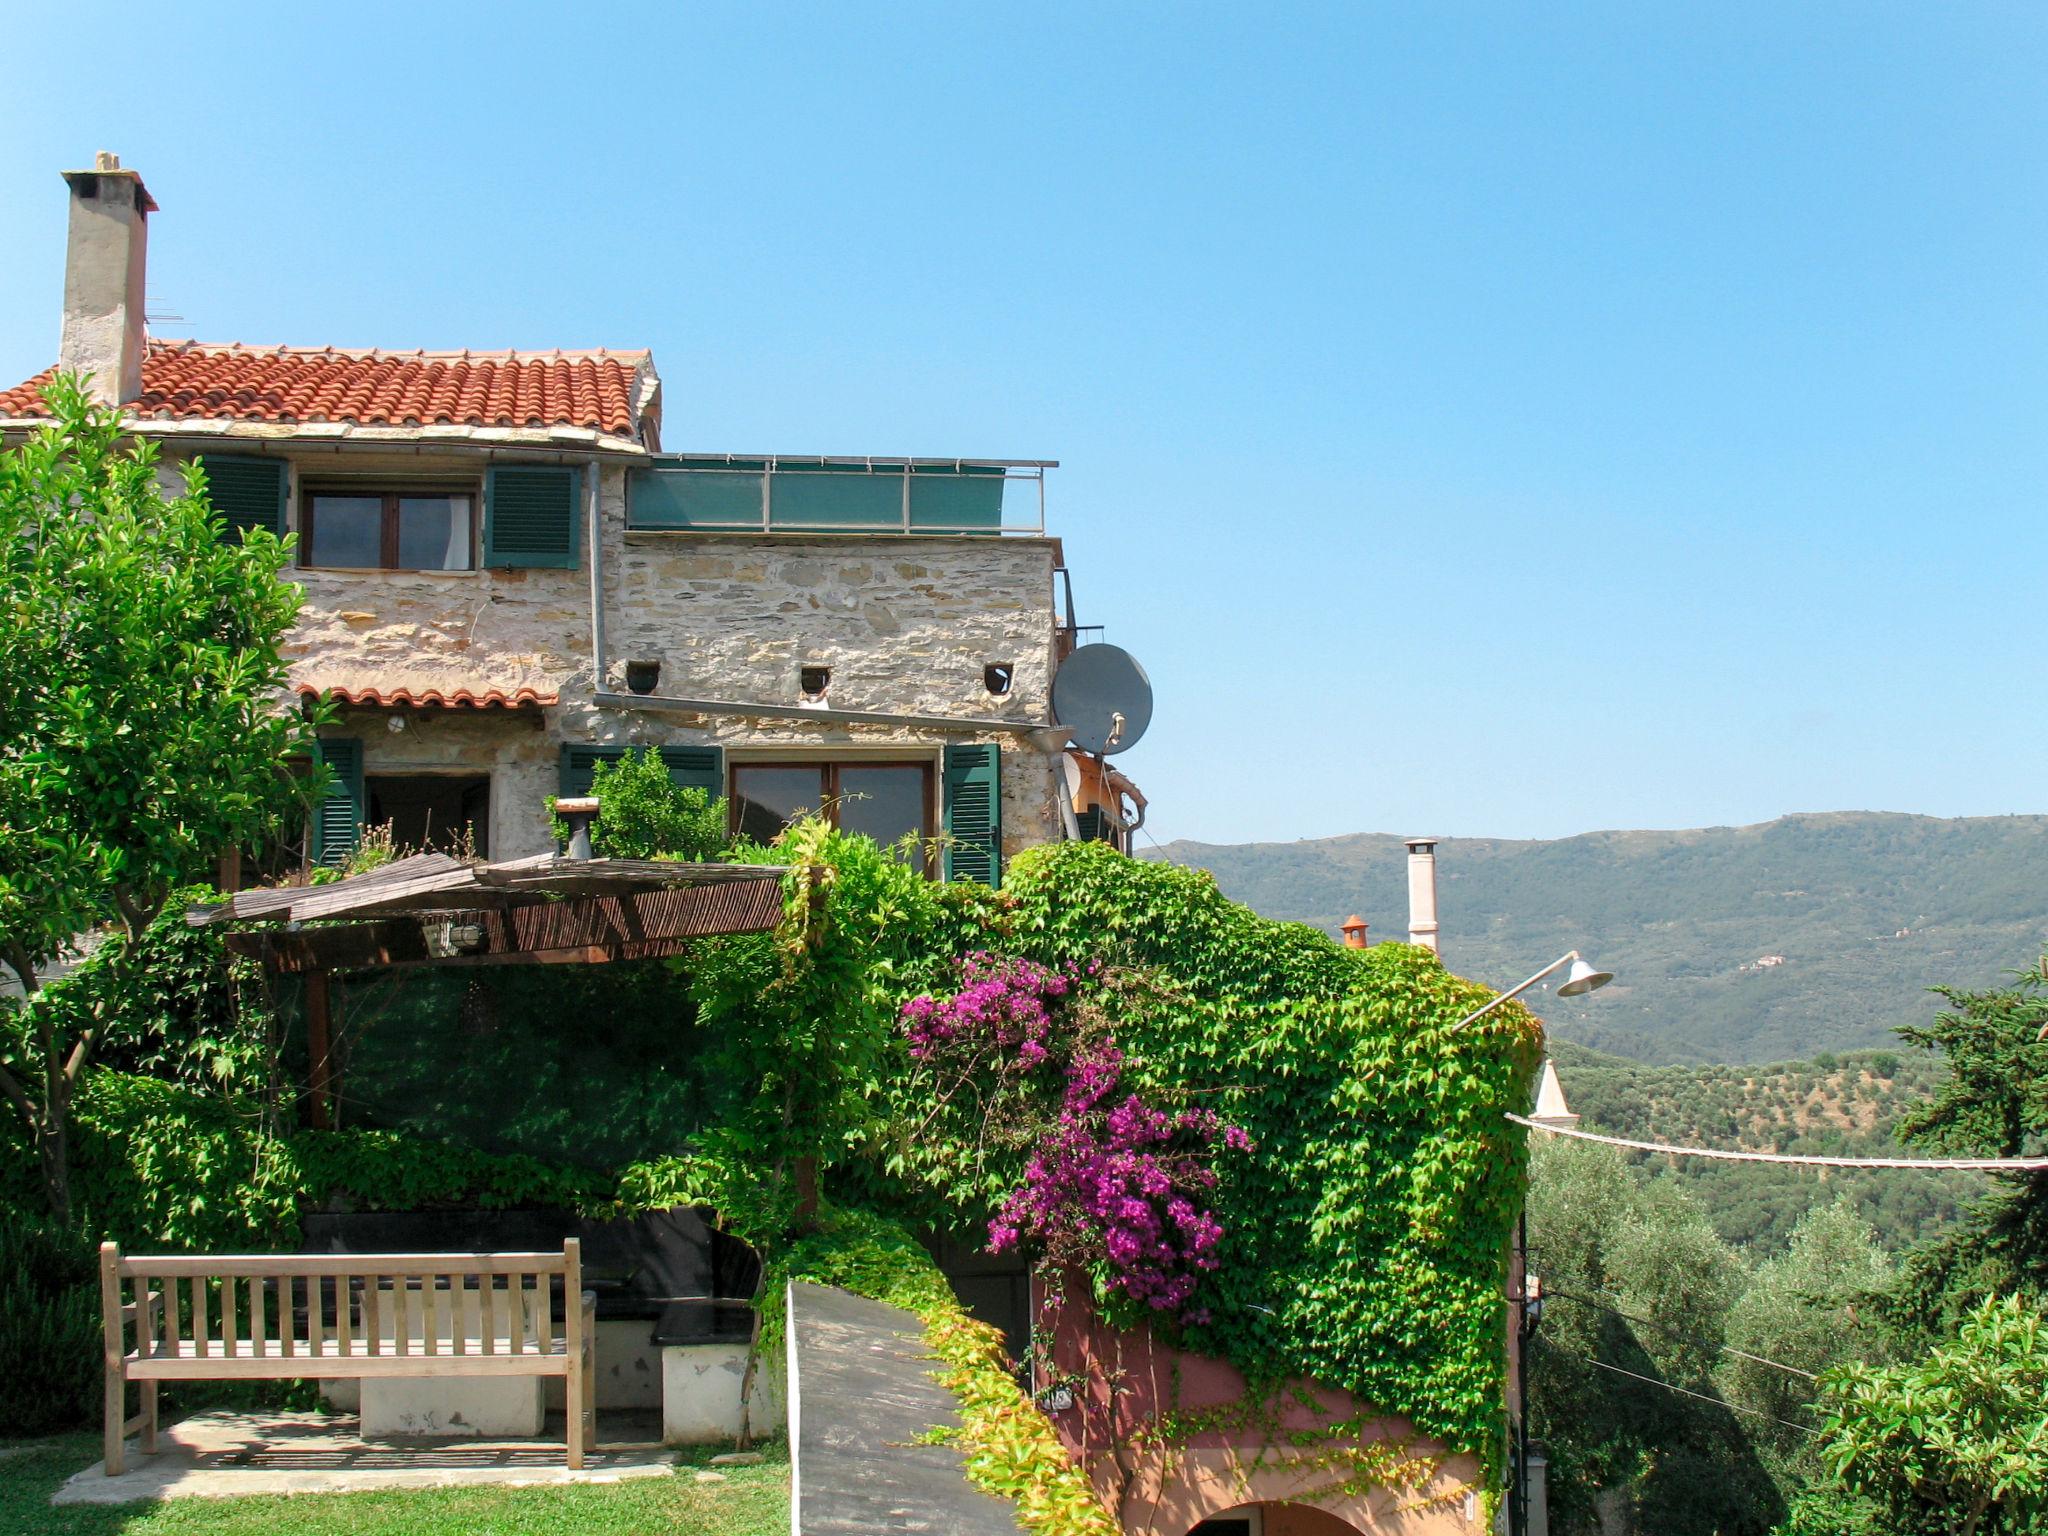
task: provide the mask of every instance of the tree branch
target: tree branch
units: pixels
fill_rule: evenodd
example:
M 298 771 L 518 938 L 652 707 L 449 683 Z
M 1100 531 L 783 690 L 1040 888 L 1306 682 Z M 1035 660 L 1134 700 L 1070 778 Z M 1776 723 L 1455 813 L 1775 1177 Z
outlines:
M 24 946 L 17 940 L 6 940 L 3 953 L 8 966 L 15 971 L 20 980 L 25 996 L 32 997 L 42 987 L 34 963 Z
M 20 1082 L 9 1068 L 0 1063 L 0 1091 L 22 1116 L 32 1136 L 37 1131 L 37 1117 L 35 1105 Z
M 148 926 L 150 917 L 136 900 L 129 886 L 124 883 L 117 883 L 113 888 L 113 896 L 130 940 L 137 940 Z
M 99 1026 L 95 1025 L 82 1032 L 65 1062 L 62 1075 L 67 1086 L 74 1088 L 100 1034 Z

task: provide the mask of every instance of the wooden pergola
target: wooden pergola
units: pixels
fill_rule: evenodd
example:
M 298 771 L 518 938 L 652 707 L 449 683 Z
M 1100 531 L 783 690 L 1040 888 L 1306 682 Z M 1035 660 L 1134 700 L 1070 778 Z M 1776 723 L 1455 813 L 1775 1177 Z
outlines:
M 677 955 L 699 937 L 772 931 L 782 915 L 783 867 L 590 858 L 548 854 L 500 863 L 466 863 L 441 853 L 424 853 L 330 884 L 250 891 L 187 909 L 187 922 L 197 927 L 229 923 L 263 924 L 226 933 L 228 951 L 260 962 L 270 973 L 304 976 L 309 1058 L 308 1107 L 314 1128 L 328 1129 L 333 1088 L 330 981 L 334 972 L 430 965 L 589 964 Z

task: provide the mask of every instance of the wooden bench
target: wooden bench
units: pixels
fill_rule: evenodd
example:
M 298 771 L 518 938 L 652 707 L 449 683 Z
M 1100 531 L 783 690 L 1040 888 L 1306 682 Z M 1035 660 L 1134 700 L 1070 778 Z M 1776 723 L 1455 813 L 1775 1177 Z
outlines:
M 579 1241 L 570 1237 L 562 1252 L 189 1256 L 123 1256 L 111 1241 L 99 1250 L 105 1357 L 105 1467 L 110 1477 L 124 1470 L 125 1438 L 138 1431 L 144 1453 L 157 1449 L 157 1382 L 169 1380 L 408 1377 L 561 1377 L 565 1379 L 567 1467 L 582 1468 L 594 1421 L 594 1298 L 582 1290 Z M 140 1388 L 140 1413 L 126 1415 L 129 1382 Z

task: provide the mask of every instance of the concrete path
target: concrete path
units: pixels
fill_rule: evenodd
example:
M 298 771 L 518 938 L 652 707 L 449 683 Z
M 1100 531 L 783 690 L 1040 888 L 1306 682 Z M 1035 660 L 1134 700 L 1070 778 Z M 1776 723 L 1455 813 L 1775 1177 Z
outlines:
M 972 1487 L 964 1477 L 962 1453 L 950 1446 L 916 1443 L 936 1427 L 958 1425 L 953 1396 L 936 1380 L 937 1367 L 923 1347 L 921 1324 L 910 1313 L 827 1287 L 796 1283 L 790 1293 L 792 1469 L 796 1536 L 874 1536 L 887 1532 L 943 1532 L 950 1536 L 1019 1536 L 1023 1529 L 1011 1504 Z
M 100 1462 L 70 1478 L 53 1496 L 52 1503 L 113 1503 L 191 1496 L 365 1491 L 467 1485 L 543 1485 L 616 1482 L 627 1478 L 670 1475 L 675 1452 L 660 1445 L 590 1452 L 583 1471 L 568 1471 L 560 1442 L 395 1438 L 364 1441 L 354 1417 L 311 1413 L 210 1413 L 194 1416 L 162 1431 L 156 1455 L 144 1455 L 131 1439 L 125 1472 L 109 1479 Z

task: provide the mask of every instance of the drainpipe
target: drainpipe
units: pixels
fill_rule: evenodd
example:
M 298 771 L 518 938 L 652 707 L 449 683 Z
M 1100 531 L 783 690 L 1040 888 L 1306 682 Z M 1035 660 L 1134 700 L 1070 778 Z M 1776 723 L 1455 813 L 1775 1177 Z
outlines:
M 605 693 L 607 685 L 607 659 L 602 572 L 603 563 L 600 483 L 601 461 L 595 458 L 589 460 L 585 471 L 587 536 L 591 610 L 592 662 L 592 696 Z
M 1408 851 L 1409 899 L 1410 911 L 1409 942 L 1439 953 L 1435 848 L 1437 838 L 1410 838 L 1405 841 Z

